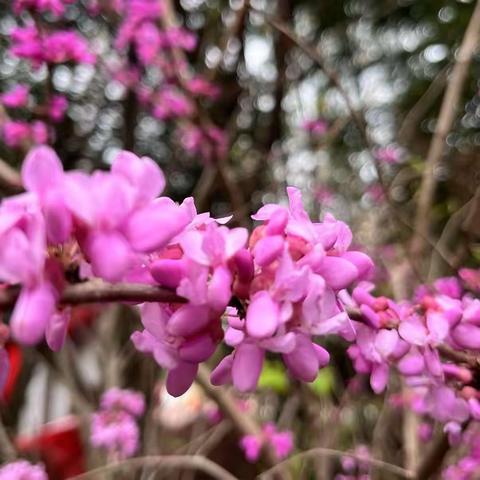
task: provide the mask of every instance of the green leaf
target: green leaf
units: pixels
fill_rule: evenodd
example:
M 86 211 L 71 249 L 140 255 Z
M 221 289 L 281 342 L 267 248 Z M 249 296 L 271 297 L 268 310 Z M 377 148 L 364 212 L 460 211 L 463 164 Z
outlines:
M 278 393 L 286 393 L 289 388 L 289 381 L 284 369 L 283 365 L 278 362 L 266 361 L 263 368 L 258 384 L 260 388 L 265 388 L 273 390 Z
M 332 367 L 327 367 L 320 370 L 315 380 L 310 384 L 310 388 L 319 396 L 326 396 L 332 393 L 334 387 L 335 379 Z

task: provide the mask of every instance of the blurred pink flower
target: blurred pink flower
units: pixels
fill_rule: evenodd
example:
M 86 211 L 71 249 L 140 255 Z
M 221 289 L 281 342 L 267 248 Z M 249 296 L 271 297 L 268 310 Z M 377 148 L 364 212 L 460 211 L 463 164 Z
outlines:
M 28 85 L 18 85 L 6 93 L 5 93 L 0 96 L 0 101 L 5 107 L 10 108 L 17 108 L 26 106 L 28 102 L 28 98 L 30 89 Z

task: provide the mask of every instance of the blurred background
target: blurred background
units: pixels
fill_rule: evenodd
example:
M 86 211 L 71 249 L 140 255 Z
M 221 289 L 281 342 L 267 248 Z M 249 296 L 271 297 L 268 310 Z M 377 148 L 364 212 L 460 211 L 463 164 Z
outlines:
M 214 89 L 207 95 L 189 93 L 197 113 L 186 118 L 155 113 L 151 94 L 172 80 L 167 64 L 142 64 L 134 47 L 116 47 L 116 39 L 123 20 L 121 1 L 85 0 L 68 4 L 60 26 L 81 32 L 98 58 L 94 64 L 60 63 L 36 66 L 11 54 L 11 29 L 29 23 L 29 13 L 15 14 L 9 2 L 0 2 L 0 94 L 21 83 L 30 85 L 28 109 L 2 109 L 0 126 L 8 120 L 29 121 L 44 118 L 38 106 L 53 92 L 69 99 L 66 114 L 60 121 L 48 124 L 50 141 L 67 169 L 107 169 L 118 150 L 127 149 L 154 159 L 166 173 L 168 194 L 177 200 L 194 195 L 199 211 L 210 211 L 216 216 L 234 215 L 233 224 L 251 226 L 249 216 L 265 202 L 286 201 L 285 186 L 299 186 L 308 210 L 316 220 L 330 213 L 352 226 L 355 242 L 375 258 L 378 268 L 376 280 L 385 293 L 395 296 L 395 279 L 402 273 L 413 228 L 418 190 L 449 75 L 476 2 L 467 0 L 254 0 L 182 0 L 170 2 L 172 21 L 198 36 L 195 46 L 181 51 L 183 80 L 201 77 Z M 64 454 L 71 466 L 72 450 L 83 463 L 97 466 L 103 461 L 81 446 L 82 416 L 90 412 L 102 391 L 115 384 L 145 392 L 152 421 L 145 423 L 143 453 L 201 452 L 209 455 L 241 478 L 253 478 L 256 468 L 244 460 L 232 424 L 218 417 L 215 407 L 198 385 L 177 401 L 165 394 L 162 374 L 153 361 L 135 351 L 128 338 L 139 322 L 127 307 L 75 307 L 68 346 L 55 359 L 43 347 L 32 353 L 10 344 L 13 369 L 2 398 L 5 426 L 18 432 L 20 448 L 55 465 Z M 281 365 L 269 360 L 262 374 L 258 395 L 238 399 L 263 422 L 274 421 L 282 428 L 294 431 L 298 451 L 315 447 L 360 448 L 367 444 L 393 463 L 402 463 L 401 407 L 371 394 L 367 380 L 355 376 L 339 340 L 328 346 L 337 355 L 312 385 L 300 385 L 288 379 Z M 446 137 L 445 153 L 433 173 L 438 183 L 430 215 L 432 241 L 442 254 L 419 273 L 422 280 L 451 273 L 460 266 L 478 267 L 480 260 L 480 205 L 470 208 L 480 186 L 480 55 L 473 56 L 453 126 Z M 323 458 L 298 464 L 298 478 L 329 479 L 342 472 L 341 458 Z M 18 170 L 25 155 L 25 142 L 12 146 L 5 136 L 0 144 L 0 157 Z M 173 478 L 145 469 L 138 478 Z M 47 449 L 38 446 L 47 444 L 58 432 L 68 436 Z M 59 22 L 47 12 L 41 19 L 46 28 Z M 68 478 L 53 465 L 52 478 Z M 376 472 L 377 478 L 395 478 L 393 473 Z M 43 425 L 56 419 L 57 423 L 45 433 Z M 74 445 L 66 454 L 60 446 L 70 442 Z M 201 134 L 210 138 L 199 146 Z M 180 475 L 183 479 L 207 477 Z M 80 416 L 64 418 L 73 412 Z

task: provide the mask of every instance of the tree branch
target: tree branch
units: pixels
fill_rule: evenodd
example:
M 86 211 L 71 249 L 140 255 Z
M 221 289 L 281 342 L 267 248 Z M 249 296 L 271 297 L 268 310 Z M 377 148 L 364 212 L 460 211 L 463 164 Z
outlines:
M 0 159 L 0 187 L 9 193 L 20 193 L 23 189 L 21 178 L 20 174 L 4 160 Z
M 371 466 L 376 467 L 392 474 L 398 475 L 403 478 L 408 479 L 416 478 L 411 472 L 399 466 L 373 458 L 356 454 L 351 452 L 319 447 L 299 453 L 279 463 L 270 469 L 262 473 L 259 477 L 261 479 L 267 479 L 275 472 L 287 464 L 294 461 L 304 460 L 310 458 L 314 458 L 320 456 L 326 456 L 336 458 L 350 457 L 357 460 L 368 464 Z M 426 477 L 422 479 L 425 480 Z
M 196 381 L 202 388 L 209 397 L 217 403 L 221 410 L 232 422 L 236 429 L 242 436 L 251 435 L 257 436 L 261 435 L 261 428 L 250 415 L 240 411 L 237 406 L 233 397 L 224 388 L 216 387 L 211 384 L 209 379 L 210 373 L 207 367 L 200 365 Z M 265 461 L 270 467 L 277 464 L 278 460 L 272 449 L 267 446 L 263 452 Z M 284 478 L 283 475 L 279 475 L 279 478 Z M 280 474 L 280 469 L 276 474 Z
M 144 284 L 124 283 L 111 284 L 98 279 L 94 279 L 83 283 L 68 285 L 63 291 L 59 301 L 60 304 L 76 305 L 80 304 L 91 303 L 132 302 L 138 303 L 145 302 L 185 303 L 186 299 L 177 295 L 175 292 L 165 288 Z M 5 308 L 13 306 L 20 292 L 20 286 L 4 287 L 0 292 L 0 308 Z
M 107 474 L 112 474 L 116 472 L 121 472 L 127 469 L 137 469 L 147 467 L 163 467 L 163 469 L 190 470 L 197 470 L 205 473 L 218 480 L 238 480 L 236 477 L 219 465 L 205 457 L 200 455 L 172 455 L 160 456 L 149 456 L 133 458 L 127 460 L 121 461 L 94 469 L 82 474 L 72 477 L 72 480 L 93 480 L 103 478 L 107 478 Z
M 440 469 L 444 459 L 450 447 L 448 440 L 448 435 L 443 432 L 442 431 L 440 436 L 436 438 L 431 448 L 427 452 L 417 470 L 415 476 L 415 480 L 427 480 L 432 476 Z
M 480 35 L 480 0 L 478 0 L 463 39 L 454 68 L 443 99 L 435 131 L 428 151 L 418 197 L 418 206 L 414 223 L 414 234 L 410 245 L 412 256 L 419 258 L 422 254 L 426 246 L 425 238 L 428 238 L 431 221 L 431 210 L 437 182 L 436 171 L 441 161 L 446 138 L 451 129 L 455 119 L 464 84 L 466 80 L 472 58 L 477 48 Z

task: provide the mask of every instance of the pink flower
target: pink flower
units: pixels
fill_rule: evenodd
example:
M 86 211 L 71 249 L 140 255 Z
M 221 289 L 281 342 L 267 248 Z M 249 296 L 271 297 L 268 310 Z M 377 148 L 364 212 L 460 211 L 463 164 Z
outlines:
M 34 465 L 24 460 L 19 460 L 0 467 L 0 480 L 48 480 L 47 474 L 42 464 Z
M 261 452 L 262 444 L 258 437 L 254 435 L 245 435 L 240 441 L 240 446 L 244 452 L 245 456 L 248 461 L 252 463 L 256 462 L 259 458 Z
M 75 31 L 55 31 L 49 35 L 45 36 L 42 43 L 43 56 L 43 60 L 48 63 L 64 63 L 69 62 L 91 64 L 95 62 L 95 55 L 90 52 L 87 41 Z
M 140 417 L 145 412 L 145 402 L 143 394 L 137 392 L 132 390 L 115 388 L 111 388 L 102 395 L 101 404 L 101 408 L 105 410 L 123 410 L 135 417 Z
M 8 108 L 16 108 L 25 107 L 28 102 L 29 90 L 30 92 L 29 86 L 25 85 L 17 85 L 17 86 L 5 93 L 0 96 L 0 100 L 3 105 Z
M 375 153 L 376 158 L 381 162 L 391 165 L 399 163 L 401 159 L 401 153 L 400 149 L 391 145 L 386 147 L 378 148 Z
M 13 148 L 18 147 L 30 139 L 31 131 L 30 126 L 28 123 L 21 121 L 6 121 L 3 125 L 2 132 L 4 141 L 6 145 Z
M 48 106 L 48 115 L 50 119 L 54 122 L 58 122 L 62 121 L 68 108 L 68 102 L 66 97 L 62 95 L 53 95 Z
M 194 110 L 194 106 L 187 97 L 180 92 L 172 88 L 164 88 L 157 96 L 153 109 L 153 115 L 157 118 L 163 120 L 174 117 L 187 117 L 193 114 Z
M 75 31 L 55 31 L 50 34 L 41 34 L 37 29 L 35 25 L 30 25 L 23 28 L 16 27 L 11 33 L 12 41 L 12 45 L 11 50 L 12 54 L 18 57 L 30 60 L 35 67 L 39 67 L 43 62 L 52 63 L 64 63 L 68 62 L 83 63 L 94 63 L 96 57 L 89 51 L 87 41 Z
M 314 120 L 306 121 L 301 127 L 307 132 L 314 135 L 319 136 L 325 135 L 328 131 L 329 126 L 327 121 L 323 119 L 318 119 Z
M 48 127 L 44 122 L 40 121 L 33 121 L 30 128 L 31 130 L 31 135 L 33 143 L 40 145 L 48 143 Z
M 185 29 L 178 27 L 173 27 L 164 32 L 163 37 L 163 46 L 170 48 L 180 48 L 189 51 L 191 51 L 195 49 L 197 42 L 196 35 L 189 31 Z
M 252 463 L 256 462 L 259 458 L 263 445 L 268 444 L 272 447 L 274 453 L 278 460 L 282 460 L 288 456 L 294 448 L 293 437 L 293 433 L 289 431 L 279 432 L 273 423 L 268 423 L 263 426 L 261 435 L 247 435 L 243 437 L 240 442 L 240 446 L 244 452 L 246 459 Z
M 140 433 L 135 418 L 140 416 L 144 413 L 145 405 L 143 395 L 130 390 L 123 390 L 115 388 L 109 390 L 103 394 L 100 402 L 101 406 L 99 411 L 93 415 L 91 427 L 90 440 L 93 446 L 99 448 L 104 448 L 108 452 L 110 456 L 116 459 L 124 459 L 130 457 L 135 454 L 138 449 L 140 440 Z
M 186 85 L 187 89 L 194 95 L 201 95 L 207 97 L 214 98 L 218 96 L 220 92 L 219 87 L 213 84 L 201 76 L 197 76 L 186 81 Z

